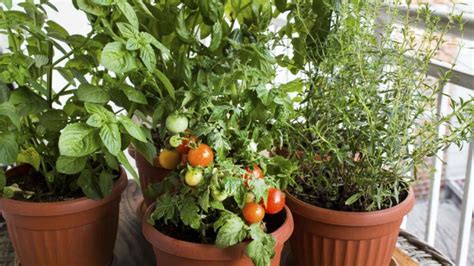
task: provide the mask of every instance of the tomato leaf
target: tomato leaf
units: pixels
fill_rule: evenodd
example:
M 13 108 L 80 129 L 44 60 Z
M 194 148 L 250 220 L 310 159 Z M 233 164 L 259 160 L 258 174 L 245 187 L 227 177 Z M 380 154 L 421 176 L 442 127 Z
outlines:
M 216 246 L 223 248 L 231 246 L 241 242 L 247 235 L 247 228 L 244 222 L 241 218 L 234 214 L 230 214 L 222 218 L 222 216 L 219 218 L 220 222 L 215 222 L 219 224 L 217 225 L 223 224 L 219 228 L 216 239 Z
M 180 216 L 181 220 L 185 225 L 189 226 L 194 229 L 199 229 L 201 224 L 201 217 L 199 213 L 199 208 L 194 199 L 190 197 L 187 197 L 182 204 L 180 210 Z
M 251 258 L 254 265 L 257 266 L 265 266 L 270 265 L 271 258 L 273 258 L 275 254 L 274 247 L 276 242 L 274 238 L 270 234 L 266 234 L 262 229 L 258 223 L 250 225 L 250 230 L 249 234 L 253 240 L 250 242 L 246 248 L 246 254 Z
M 176 204 L 175 199 L 170 196 L 171 195 L 165 193 L 165 194 L 161 195 L 157 200 L 154 211 L 153 211 L 148 220 L 149 223 L 154 224 L 156 220 L 158 220 L 163 219 L 165 223 L 174 218 L 176 211 Z

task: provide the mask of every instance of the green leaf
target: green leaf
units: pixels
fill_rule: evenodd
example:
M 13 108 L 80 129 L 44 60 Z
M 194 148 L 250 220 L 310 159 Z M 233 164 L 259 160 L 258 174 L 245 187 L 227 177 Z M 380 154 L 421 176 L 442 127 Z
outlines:
M 14 105 L 9 102 L 5 102 L 0 104 L 0 116 L 4 116 L 8 118 L 18 130 L 19 130 L 21 126 L 20 123 L 20 117 L 17 112 Z
M 121 137 L 118 125 L 114 123 L 107 123 L 102 125 L 100 129 L 99 135 L 103 143 L 107 149 L 112 155 L 116 156 L 121 150 Z
M 16 159 L 16 163 L 19 165 L 22 164 L 28 164 L 32 166 L 38 171 L 40 166 L 40 163 L 41 159 L 39 153 L 32 147 L 28 147 L 28 148 L 19 152 Z
M 170 81 L 163 72 L 155 68 L 154 71 L 155 75 L 158 77 L 161 82 L 165 87 L 165 88 L 172 99 L 175 100 L 175 89 Z
M 60 136 L 59 141 L 59 146 L 60 154 L 65 156 L 76 157 L 82 157 L 91 154 L 100 148 L 100 144 L 98 136 L 94 129 L 90 127 L 83 123 L 75 123 L 69 125 L 65 127 Z
M 91 0 L 95 3 L 100 5 L 109 6 L 115 4 L 115 0 Z
M 222 27 L 220 22 L 218 20 L 212 27 L 212 37 L 211 42 L 209 48 L 211 51 L 215 51 L 220 46 L 222 38 Z
M 270 234 L 266 234 L 262 229 L 258 223 L 250 225 L 250 235 L 253 240 L 247 245 L 246 250 L 246 254 L 251 258 L 254 265 L 257 266 L 265 266 L 270 265 L 271 259 L 275 254 L 274 249 L 276 241 Z
M 200 228 L 201 221 L 201 217 L 199 213 L 199 208 L 195 201 L 191 198 L 187 197 L 182 204 L 181 208 L 180 209 L 180 217 L 182 222 L 186 225 L 196 230 Z
M 159 50 L 160 50 L 163 60 L 167 61 L 171 58 L 171 54 L 169 49 L 160 42 L 154 37 L 150 34 L 146 32 L 141 32 L 140 35 L 145 41 L 151 44 L 157 48 Z
M 139 31 L 136 29 L 131 25 L 127 23 L 121 22 L 120 22 L 116 24 L 121 34 L 126 38 L 133 39 L 138 35 Z
M 281 13 L 285 12 L 286 10 L 287 1 L 285 0 L 275 0 L 275 5 L 278 11 Z
M 85 168 L 87 160 L 87 156 L 83 157 L 74 157 L 62 156 L 63 155 L 59 156 L 56 162 L 56 169 L 58 172 L 70 175 L 79 173 Z
M 35 64 L 36 67 L 39 68 L 49 63 L 49 58 L 45 55 L 40 54 L 36 54 L 34 55 L 33 56 Z
M 132 51 L 134 51 L 140 49 L 142 46 L 143 48 L 143 43 L 139 42 L 138 40 L 134 38 L 131 38 L 127 40 L 126 45 L 126 49 Z
M 142 104 L 147 104 L 148 102 L 146 96 L 140 91 L 128 85 L 123 85 L 120 87 L 124 93 L 130 101 Z
M 123 43 L 119 42 L 113 42 L 107 44 L 104 48 L 102 52 L 101 59 L 101 64 L 106 68 L 117 73 L 122 73 L 130 71 L 136 68 L 136 55 L 132 51 L 128 51 Z
M 179 38 L 182 42 L 190 44 L 191 42 L 192 44 L 192 38 L 191 34 L 188 30 L 186 26 L 184 15 L 183 11 L 182 13 L 181 11 L 178 16 L 178 22 L 176 25 L 176 33 Z
M 133 8 L 128 2 L 127 0 L 119 0 L 117 3 L 117 5 L 119 9 L 126 18 L 135 29 L 138 29 L 139 25 L 138 19 L 134 9 Z
M 302 80 L 299 78 L 296 79 L 291 81 L 287 83 L 281 85 L 280 88 L 281 89 L 285 92 L 289 93 L 294 92 L 303 92 L 303 88 L 304 84 Z
M 123 151 L 122 151 L 118 153 L 117 158 L 119 162 L 123 165 L 128 172 L 130 172 L 136 181 L 139 182 L 138 178 L 138 174 L 137 173 L 130 163 L 127 159 Z
M 113 174 L 104 170 L 100 173 L 99 180 L 99 186 L 103 197 L 105 197 L 111 194 L 112 193 L 113 183 L 113 179 L 116 177 Z
M 19 149 L 16 139 L 14 134 L 9 132 L 2 132 L 4 133 L 0 133 L 0 164 L 3 164 L 8 165 L 13 164 L 16 160 Z
M 209 186 L 204 192 L 200 194 L 198 202 L 200 207 L 206 212 L 207 212 L 210 206 L 210 200 L 209 202 L 210 196 L 210 191 Z
M 10 96 L 9 102 L 17 107 L 18 113 L 21 116 L 25 116 L 31 114 L 37 114 L 42 111 L 48 108 L 48 104 L 47 101 L 35 93 L 25 87 L 20 87 L 12 92 Z
M 109 95 L 106 91 L 99 87 L 94 85 L 88 84 L 81 84 L 75 92 L 75 94 L 78 98 L 81 101 L 94 103 L 103 104 L 109 101 L 110 100 L 110 96 Z
M 94 172 L 90 169 L 86 167 L 81 173 L 77 181 L 77 183 L 81 188 L 84 194 L 88 197 L 92 199 L 101 199 L 102 197 L 100 190 L 96 182 L 97 177 Z
M 258 178 L 252 178 L 252 179 L 248 181 L 248 185 L 252 188 L 252 192 L 254 193 L 255 197 L 255 201 L 258 202 L 263 198 L 265 203 L 265 205 L 268 197 L 268 186 L 265 182 L 264 179 Z
M 362 193 L 356 193 L 354 194 L 348 198 L 345 202 L 346 205 L 351 205 L 359 199 L 362 195 Z
M 42 115 L 39 119 L 40 124 L 48 130 L 52 131 L 53 132 L 57 132 L 64 128 L 66 126 L 67 122 L 67 114 L 63 111 L 61 110 L 51 109 L 42 114 Z
M 12 7 L 12 0 L 3 0 L 1 1 L 5 6 L 9 11 Z
M 105 122 L 103 118 L 104 117 L 97 113 L 95 113 L 91 115 L 86 122 L 87 125 L 98 128 L 102 127 L 102 126 Z
M 104 122 L 107 122 L 116 123 L 117 120 L 114 113 L 113 113 L 102 105 L 86 102 L 84 105 L 88 113 L 93 114 L 98 114 Z
M 148 44 L 140 48 L 140 57 L 143 62 L 149 71 L 152 73 L 155 68 L 156 63 L 156 59 L 155 54 L 151 45 Z
M 137 125 L 128 117 L 124 115 L 118 116 L 118 120 L 128 133 L 130 135 L 134 138 L 138 140 L 143 142 L 147 142 L 146 136 L 145 135 L 141 128 Z
M 145 158 L 149 163 L 153 164 L 153 160 L 157 153 L 156 149 L 154 144 L 149 142 L 142 142 L 135 139 L 132 139 L 132 142 L 135 148 L 141 155 L 145 157 Z
M 165 223 L 168 221 L 173 219 L 175 215 L 176 209 L 176 202 L 169 194 L 165 193 L 158 198 L 156 203 L 155 208 L 151 215 L 149 219 L 150 224 L 154 224 L 154 221 L 158 220 L 163 219 Z
M 62 40 L 67 40 L 68 36 L 69 38 L 69 33 L 59 24 L 51 20 L 50 20 L 45 23 L 48 25 L 46 28 L 47 31 L 49 36 Z
M 105 16 L 107 13 L 106 9 L 103 7 L 96 4 L 91 0 L 76 0 L 77 5 L 79 8 L 80 9 L 88 13 L 101 17 L 101 16 Z
M 106 163 L 110 168 L 118 171 L 119 170 L 119 166 L 118 161 L 113 155 L 108 152 L 109 151 L 104 150 L 104 157 L 106 161 Z
M 247 235 L 246 226 L 243 220 L 239 217 L 233 214 L 233 215 L 228 217 L 221 227 L 219 229 L 217 233 L 216 242 L 216 246 L 223 248 L 231 246 L 241 242 Z

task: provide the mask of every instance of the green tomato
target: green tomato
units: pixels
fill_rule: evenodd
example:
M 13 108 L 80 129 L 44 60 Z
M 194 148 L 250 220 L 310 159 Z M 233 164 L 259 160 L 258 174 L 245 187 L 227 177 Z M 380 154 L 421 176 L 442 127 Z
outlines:
M 185 181 L 187 185 L 192 186 L 197 186 L 201 181 L 203 177 L 203 175 L 201 171 L 200 170 L 190 169 L 186 172 L 185 177 Z
M 178 135 L 174 135 L 170 138 L 170 142 L 169 140 L 171 146 L 176 148 L 177 147 L 182 144 L 182 138 Z
M 168 116 L 166 120 L 166 127 L 170 132 L 177 133 L 183 132 L 187 129 L 188 125 L 188 119 L 184 116 L 174 114 L 169 116 Z
M 222 201 L 226 199 L 228 196 L 228 194 L 224 191 L 220 191 L 216 189 L 212 189 L 212 192 L 211 192 L 214 199 L 214 200 L 218 201 Z

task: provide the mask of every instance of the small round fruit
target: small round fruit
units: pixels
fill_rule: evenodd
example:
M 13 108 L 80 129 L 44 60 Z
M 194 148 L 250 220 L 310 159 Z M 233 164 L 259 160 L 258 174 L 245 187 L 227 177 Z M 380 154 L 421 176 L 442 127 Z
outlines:
M 170 139 L 169 141 L 171 146 L 177 148 L 175 147 L 180 147 L 178 146 L 182 145 L 183 140 L 182 139 L 179 135 L 173 135 Z
M 212 163 L 214 156 L 212 149 L 208 146 L 208 145 L 200 143 L 198 147 L 190 150 L 188 154 L 188 161 L 190 165 L 195 167 L 199 166 L 202 167 L 206 167 L 210 165 Z
M 165 169 L 171 170 L 176 169 L 180 162 L 181 158 L 180 154 L 175 151 L 167 150 L 165 149 L 160 152 L 158 159 L 159 165 L 156 165 L 156 158 L 154 161 L 155 166 L 157 167 L 161 167 Z
M 285 193 L 275 188 L 270 188 L 268 192 L 267 205 L 263 207 L 265 207 L 265 212 L 269 214 L 275 214 L 279 212 L 284 208 L 285 204 L 285 200 L 286 198 Z M 262 200 L 262 205 L 264 205 L 263 202 Z
M 218 201 L 222 201 L 226 199 L 228 196 L 228 194 L 224 191 L 220 191 L 216 189 L 212 189 L 212 192 L 211 192 L 214 199 L 214 200 Z
M 200 183 L 203 178 L 203 175 L 201 171 L 196 169 L 190 169 L 186 172 L 185 177 L 185 181 L 187 185 L 192 186 L 196 186 Z
M 171 114 L 173 115 L 168 116 L 166 120 L 166 127 L 170 132 L 177 133 L 183 132 L 187 129 L 188 125 L 188 119 L 184 116 L 179 115 L 175 114 Z
M 187 154 L 188 153 L 190 149 L 189 144 L 191 142 L 197 142 L 197 137 L 195 136 L 190 136 L 192 137 L 187 136 L 183 138 L 182 137 L 182 141 L 180 145 L 176 147 L 176 151 L 179 153 L 183 154 Z
M 265 211 L 263 207 L 256 203 L 252 202 L 248 203 L 246 203 L 242 211 L 244 219 L 250 224 L 257 223 L 263 220 L 263 219 L 265 215 Z

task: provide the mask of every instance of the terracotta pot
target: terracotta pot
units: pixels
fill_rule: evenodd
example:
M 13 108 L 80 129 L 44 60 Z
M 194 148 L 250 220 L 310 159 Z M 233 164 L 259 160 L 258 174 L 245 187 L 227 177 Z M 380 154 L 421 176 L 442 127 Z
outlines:
M 297 265 L 306 266 L 328 265 L 337 266 L 378 266 L 389 265 L 395 247 L 403 217 L 411 210 L 414 204 L 413 190 L 411 190 L 405 200 L 392 208 L 370 212 L 347 212 L 331 210 L 317 207 L 306 203 L 287 193 L 287 204 L 294 216 L 295 230 L 290 240 L 291 247 Z
M 145 237 L 152 246 L 155 254 L 157 265 L 162 266 L 231 266 L 252 266 L 253 264 L 250 259 L 245 254 L 246 243 L 242 243 L 223 249 L 218 248 L 214 245 L 193 243 L 175 239 L 161 233 L 148 223 L 147 219 L 154 208 L 154 204 L 148 208 L 142 223 L 142 230 Z M 284 244 L 288 239 L 293 231 L 293 220 L 291 212 L 285 206 L 286 218 L 283 224 L 275 231 L 271 234 L 276 239 L 275 255 L 271 262 L 271 266 L 279 266 L 280 262 L 281 254 Z
M 0 208 L 6 221 L 9 235 L 13 243 L 14 249 L 22 266 L 51 266 L 76 265 L 101 266 L 110 265 L 112 260 L 118 225 L 119 211 L 119 205 L 121 198 L 121 194 L 127 186 L 128 182 L 125 171 L 121 168 L 121 174 L 113 189 L 112 194 L 101 200 L 92 200 L 85 197 L 69 201 L 45 203 L 28 202 L 8 199 L 0 199 Z M 7 176 L 11 173 L 7 172 Z
M 135 154 L 136 165 L 138 169 L 140 184 L 144 198 L 145 203 L 146 207 L 150 206 L 155 200 L 154 198 L 147 197 L 145 192 L 150 184 L 162 181 L 172 170 L 165 169 L 160 167 L 156 167 L 152 165 L 137 151 Z

